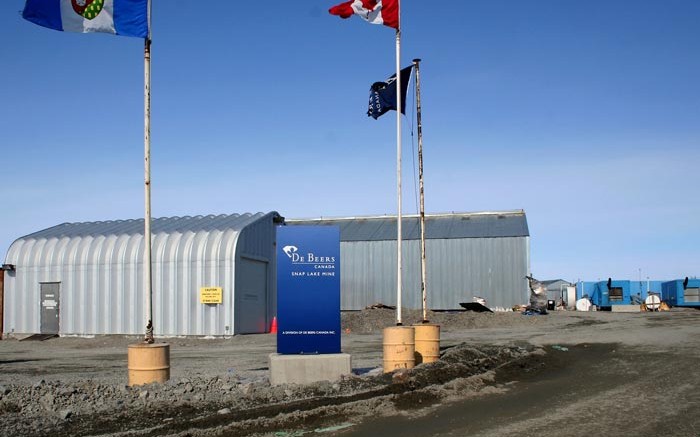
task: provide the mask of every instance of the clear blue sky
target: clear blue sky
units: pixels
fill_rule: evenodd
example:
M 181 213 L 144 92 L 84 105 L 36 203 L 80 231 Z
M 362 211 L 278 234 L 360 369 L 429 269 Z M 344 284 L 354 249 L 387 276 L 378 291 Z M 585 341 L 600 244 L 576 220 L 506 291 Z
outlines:
M 525 209 L 531 233 L 532 274 L 541 279 L 639 278 L 670 279 L 700 274 L 700 2 L 696 0 L 483 0 L 437 2 L 403 0 L 402 65 L 422 57 L 421 71 L 427 213 Z M 375 121 L 365 115 L 369 86 L 394 72 L 394 32 L 390 28 L 368 24 L 356 17 L 343 21 L 326 13 L 337 0 L 205 3 L 193 0 L 153 0 L 152 172 L 154 217 L 276 210 L 287 217 L 395 214 L 395 117 L 393 112 Z M 139 39 L 106 35 L 65 33 L 44 29 L 21 19 L 22 0 L 0 1 L 0 145 L 2 152 L 2 203 L 0 215 L 0 255 L 16 238 L 61 223 L 143 217 L 143 42 Z M 404 122 L 404 213 L 416 213 L 410 111 Z

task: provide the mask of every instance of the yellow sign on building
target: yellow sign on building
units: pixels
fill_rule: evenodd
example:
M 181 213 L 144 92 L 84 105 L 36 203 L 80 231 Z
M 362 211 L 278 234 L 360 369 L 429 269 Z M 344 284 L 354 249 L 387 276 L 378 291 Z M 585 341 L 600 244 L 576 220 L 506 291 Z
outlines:
M 200 290 L 200 304 L 221 304 L 223 295 L 221 287 L 201 287 Z

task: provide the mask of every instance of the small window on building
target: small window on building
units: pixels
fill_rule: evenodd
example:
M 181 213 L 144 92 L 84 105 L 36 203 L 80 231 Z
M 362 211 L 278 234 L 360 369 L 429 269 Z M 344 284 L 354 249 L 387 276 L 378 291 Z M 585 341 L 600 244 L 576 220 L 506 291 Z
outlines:
M 693 302 L 700 302 L 700 288 L 696 287 L 693 288 L 689 287 L 684 290 L 684 300 L 686 303 Z
M 620 287 L 611 287 L 609 293 L 609 299 L 612 301 L 622 301 L 623 297 L 623 289 Z

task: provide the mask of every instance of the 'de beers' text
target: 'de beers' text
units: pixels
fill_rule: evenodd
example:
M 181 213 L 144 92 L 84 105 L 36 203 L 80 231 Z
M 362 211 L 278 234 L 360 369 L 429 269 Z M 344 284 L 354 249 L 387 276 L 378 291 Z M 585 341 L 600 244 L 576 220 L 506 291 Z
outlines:
M 293 263 L 335 263 L 335 256 L 317 256 L 309 251 L 305 257 L 297 253 L 291 253 L 291 259 Z

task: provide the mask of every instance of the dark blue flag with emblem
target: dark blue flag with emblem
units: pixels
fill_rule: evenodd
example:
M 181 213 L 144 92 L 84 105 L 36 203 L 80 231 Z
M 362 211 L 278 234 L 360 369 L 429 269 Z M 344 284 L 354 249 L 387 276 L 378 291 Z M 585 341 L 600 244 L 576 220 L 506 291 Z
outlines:
M 372 117 L 376 120 L 382 115 L 391 110 L 397 110 L 396 73 L 388 78 L 386 82 L 376 82 L 370 87 L 369 105 L 367 115 Z M 408 84 L 413 66 L 409 66 L 401 70 L 401 112 L 405 115 L 406 97 L 408 88 Z

